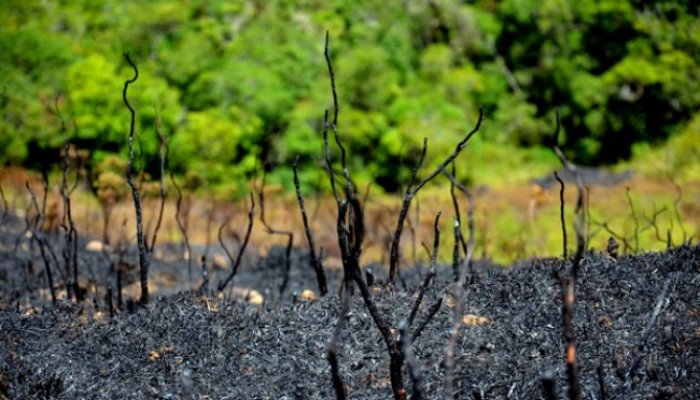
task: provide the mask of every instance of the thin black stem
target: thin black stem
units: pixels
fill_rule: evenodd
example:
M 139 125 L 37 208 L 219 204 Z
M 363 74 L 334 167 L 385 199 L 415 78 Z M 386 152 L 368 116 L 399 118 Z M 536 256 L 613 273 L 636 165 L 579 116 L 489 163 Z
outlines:
M 327 294 L 327 283 L 321 259 L 316 254 L 315 244 L 312 232 L 308 220 L 303 197 L 301 191 L 297 168 L 299 157 L 297 156 L 293 165 L 294 182 L 297 199 L 300 209 L 305 232 L 309 248 L 310 263 L 316 274 L 320 295 L 323 296 Z
M 127 93 L 129 85 L 134 83 L 138 78 L 139 74 L 137 66 L 131 60 L 128 53 L 124 53 L 125 59 L 134 71 L 134 77 L 125 81 L 123 92 L 123 101 L 130 113 L 130 125 L 128 141 L 128 155 L 129 159 L 126 174 L 127 182 L 131 189 L 135 209 L 137 233 L 137 241 L 139 254 L 140 276 L 141 294 L 140 303 L 145 306 L 149 301 L 148 278 L 148 273 L 150 261 L 143 229 L 143 220 L 141 199 L 139 189 L 133 179 L 134 150 L 133 145 L 135 133 L 136 113 L 134 109 L 130 104 L 127 97 Z
M 228 249 L 224 246 L 221 240 L 221 244 L 230 260 L 232 264 L 232 270 L 225 280 L 220 282 L 217 289 L 219 292 L 223 291 L 226 287 L 233 279 L 236 274 L 241 262 L 243 254 L 249 241 L 252 230 L 254 218 L 254 213 L 255 203 L 253 193 L 250 194 L 251 206 L 248 215 L 248 224 L 245 237 L 235 261 L 233 259 Z
M 560 186 L 560 218 L 563 240 L 563 258 L 566 259 L 567 257 L 567 231 L 565 219 L 565 201 L 564 197 L 565 189 L 565 184 L 556 171 L 555 170 L 554 175 L 555 179 L 559 182 Z

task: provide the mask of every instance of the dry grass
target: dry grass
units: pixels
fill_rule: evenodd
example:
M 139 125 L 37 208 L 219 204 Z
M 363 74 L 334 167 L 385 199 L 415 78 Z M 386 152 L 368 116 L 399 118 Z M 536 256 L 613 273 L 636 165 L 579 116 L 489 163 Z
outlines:
M 476 255 L 503 263 L 534 256 L 558 256 L 561 252 L 561 231 L 559 227 L 558 187 L 543 189 L 535 185 L 521 185 L 504 188 L 475 190 Z M 667 180 L 637 177 L 617 186 L 594 186 L 590 187 L 591 248 L 604 249 L 610 235 L 595 222 L 606 222 L 613 231 L 622 236 L 632 237 L 635 228 L 626 194 L 628 186 L 638 218 L 640 251 L 665 249 L 666 231 L 671 229 L 673 242 L 679 245 L 683 235 L 674 212 L 676 188 Z M 428 262 L 428 256 L 421 243 L 432 243 L 434 215 L 439 211 L 443 211 L 442 232 L 450 232 L 453 221 L 453 209 L 447 189 L 433 186 L 421 193 L 409 212 L 408 225 L 402 240 L 403 263 Z M 201 196 L 194 200 L 191 209 L 189 234 L 192 244 L 216 243 L 216 233 L 222 221 L 230 220 L 225 232 L 226 238 L 244 234 L 249 204 L 245 202 L 212 202 Z M 388 264 L 389 247 L 401 202 L 399 196 L 371 195 L 365 207 L 365 217 L 368 230 L 361 260 L 363 265 L 373 263 Z M 318 245 L 323 248 L 327 266 L 339 266 L 335 229 L 336 207 L 331 196 L 306 197 L 310 223 Z M 294 246 L 307 246 L 297 202 L 293 194 L 282 193 L 278 188 L 268 187 L 266 197 L 266 217 L 277 229 L 294 231 Z M 77 230 L 83 236 L 100 237 L 103 228 L 102 214 L 98 203 L 87 187 L 80 187 L 73 200 Z M 0 180 L 12 209 L 22 216 L 30 200 L 23 187 L 26 179 L 33 183 L 38 194 L 42 193 L 40 178 L 23 170 L 10 167 L 0 174 Z M 683 195 L 677 207 L 688 239 L 697 239 L 700 226 L 700 181 L 683 185 Z M 127 240 L 135 241 L 134 210 L 130 201 L 115 205 L 110 232 L 112 244 L 119 239 L 122 223 L 126 221 Z M 175 219 L 174 190 L 170 190 L 158 243 L 180 243 L 181 237 Z M 257 217 L 251 238 L 251 245 L 262 255 L 276 245 L 285 245 L 284 238 L 266 234 Z M 147 197 L 144 202 L 144 227 L 150 232 L 154 225 L 159 199 Z M 440 252 L 444 257 L 451 253 L 453 235 L 445 233 Z M 655 210 L 665 209 L 656 219 L 661 241 L 648 220 Z M 572 186 L 566 193 L 567 213 L 572 213 L 575 193 Z M 57 190 L 50 190 L 47 210 L 52 204 L 61 205 Z M 464 219 L 466 212 L 466 199 L 459 198 Z M 416 218 L 416 206 L 420 212 Z

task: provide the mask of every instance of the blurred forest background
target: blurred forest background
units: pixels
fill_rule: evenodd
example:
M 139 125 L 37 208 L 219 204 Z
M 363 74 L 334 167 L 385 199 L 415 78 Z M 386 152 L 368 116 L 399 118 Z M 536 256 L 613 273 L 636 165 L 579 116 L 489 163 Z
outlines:
M 429 141 L 425 170 L 434 168 L 476 122 L 480 105 L 485 109 L 485 123 L 456 163 L 458 178 L 466 184 L 493 189 L 477 199 L 479 251 L 504 262 L 533 254 L 559 254 L 561 245 L 556 194 L 531 191 L 531 179 L 550 175 L 560 165 L 551 149 L 555 109 L 561 113 L 560 147 L 579 165 L 633 171 L 637 179 L 630 192 L 624 188 L 591 190 L 591 209 L 596 247 L 604 247 L 611 232 L 626 239 L 647 231 L 635 250 L 666 247 L 667 235 L 676 244 L 689 238 L 700 224 L 700 30 L 699 6 L 696 1 L 569 0 L 410 0 L 370 1 L 324 0 L 126 1 L 122 0 L 72 1 L 4 0 L 0 6 L 0 166 L 37 171 L 48 169 L 53 183 L 57 182 L 64 141 L 70 136 L 76 158 L 81 156 L 88 195 L 84 229 L 95 228 L 96 194 L 102 205 L 129 197 L 124 177 L 129 115 L 122 101 L 123 84 L 133 73 L 122 55 L 128 51 L 141 70 L 139 80 L 129 88 L 129 97 L 137 112 L 138 167 L 155 180 L 159 178 L 157 124 L 169 138 L 169 168 L 187 192 L 207 193 L 199 198 L 227 201 L 243 198 L 264 163 L 268 185 L 289 192 L 293 190 L 291 162 L 298 156 L 303 193 L 328 192 L 321 133 L 324 110 L 333 108 L 328 75 L 323 53 L 325 31 L 329 31 L 340 104 L 339 130 L 348 148 L 351 173 L 362 191 L 371 181 L 376 211 L 372 221 L 390 233 L 399 208 L 394 197 L 380 194 L 402 193 L 426 136 Z M 290 195 L 271 211 L 287 212 L 275 218 L 290 229 L 300 229 L 295 201 Z M 418 240 L 432 236 L 432 208 L 417 218 Z M 441 191 L 426 198 L 433 208 L 452 209 L 444 178 Z M 193 211 L 194 221 L 204 221 L 215 206 L 202 205 Z M 177 228 L 166 226 L 167 237 L 177 241 Z M 17 179 L 14 192 L 23 194 L 24 180 Z M 327 249 L 333 246 L 331 225 L 324 225 L 329 232 Z M 382 251 L 383 237 L 371 239 Z
M 700 7 L 693 1 L 582 0 L 572 1 L 546 0 L 315 1 L 311 0 L 219 1 L 20 1 L 0 3 L 0 163 L 39 169 L 58 160 L 65 137 L 59 131 L 63 117 L 77 147 L 89 151 L 91 177 L 112 154 L 125 156 L 128 116 L 121 99 L 122 83 L 132 75 L 121 54 L 128 50 L 143 74 L 130 93 L 138 113 L 138 128 L 146 171 L 158 171 L 157 114 L 166 133 L 170 134 L 170 169 L 180 176 L 189 172 L 192 183 L 207 182 L 223 195 L 237 196 L 261 159 L 271 171 L 268 181 L 291 188 L 291 161 L 299 154 L 305 191 L 326 186 L 324 171 L 318 166 L 322 156 L 321 128 L 323 111 L 332 106 L 323 50 L 324 33 L 330 31 L 340 99 L 340 130 L 350 148 L 353 172 L 360 184 L 375 180 L 386 192 L 395 192 L 406 182 L 425 136 L 429 138 L 429 163 L 436 164 L 475 123 L 479 105 L 485 108 L 486 122 L 460 163 L 459 174 L 464 181 L 505 186 L 548 173 L 558 165 L 549 147 L 556 109 L 560 110 L 563 126 L 562 148 L 578 163 L 597 166 L 642 157 L 639 168 L 680 174 L 678 180 L 698 175 L 700 127 Z

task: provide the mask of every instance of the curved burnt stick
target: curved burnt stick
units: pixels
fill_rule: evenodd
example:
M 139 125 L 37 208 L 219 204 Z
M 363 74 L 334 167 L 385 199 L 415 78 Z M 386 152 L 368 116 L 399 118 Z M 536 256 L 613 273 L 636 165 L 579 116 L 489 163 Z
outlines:
M 329 40 L 329 33 L 326 31 L 326 40 L 324 50 L 324 54 L 329 72 L 334 108 L 334 117 L 331 127 L 336 144 L 340 150 L 341 154 L 341 166 L 346 184 L 344 189 L 345 193 L 345 199 L 351 204 L 347 210 L 348 225 L 347 229 L 349 234 L 347 235 L 349 250 L 353 257 L 359 257 L 360 250 L 364 236 L 364 231 L 363 210 L 359 200 L 355 192 L 352 180 L 347 164 L 347 152 L 338 132 L 338 102 L 335 81 L 335 76 L 330 55 Z
M 441 306 L 443 301 L 443 297 L 439 297 L 433 304 L 429 309 L 426 315 L 414 332 L 412 336 L 412 342 L 414 342 L 419 338 L 422 333 L 424 329 L 430 322 L 439 310 Z
M 328 348 L 328 356 L 331 372 L 332 381 L 337 400 L 345 400 L 347 395 L 343 381 L 339 371 L 338 352 L 338 346 L 341 340 L 342 331 L 345 329 L 346 320 L 350 302 L 350 297 L 348 291 L 346 290 L 341 293 L 341 308 L 336 325 L 333 336 Z
M 560 186 L 560 220 L 563 238 L 563 258 L 566 259 L 567 257 L 567 231 L 565 219 L 565 201 L 564 197 L 565 189 L 565 184 L 556 171 L 555 170 L 554 175 L 555 179 L 559 182 Z
M 170 176 L 171 182 L 177 193 L 176 206 L 175 216 L 176 222 L 181 233 L 183 237 L 185 248 L 187 252 L 187 263 L 188 283 L 191 284 L 193 279 L 192 270 L 192 253 L 190 245 L 188 236 L 187 227 L 183 223 L 182 218 L 181 220 L 183 195 L 180 187 L 177 183 L 171 171 Z
M 422 400 L 422 373 L 419 365 L 415 357 L 412 346 L 411 337 L 409 334 L 409 330 L 410 322 L 404 319 L 399 323 L 398 330 L 399 331 L 398 344 L 402 351 L 412 385 L 412 400 Z
M 356 276 L 358 280 L 362 280 L 359 265 L 359 259 L 364 232 L 364 228 L 362 208 L 354 192 L 351 178 L 346 161 L 346 151 L 337 130 L 338 114 L 338 104 L 334 73 L 329 48 L 329 35 L 327 31 L 324 53 L 329 73 L 334 105 L 334 117 L 331 125 L 328 120 L 328 109 L 324 114 L 324 121 L 323 136 L 325 157 L 331 185 L 338 210 L 336 229 L 344 273 L 344 285 L 348 286 L 348 282 Z M 346 182 L 344 192 L 345 198 L 341 199 L 337 190 L 331 161 L 328 134 L 329 124 L 332 129 L 336 143 L 341 150 L 341 165 Z
M 320 295 L 323 296 L 327 294 L 327 283 L 321 259 L 316 254 L 315 244 L 312 232 L 308 220 L 303 197 L 301 193 L 300 183 L 298 175 L 297 164 L 299 159 L 298 155 L 293 164 L 294 183 L 296 192 L 297 199 L 300 209 L 305 232 L 309 248 L 310 261 L 311 267 L 315 270 Z
M 332 61 L 330 53 L 330 46 L 329 31 L 326 31 L 324 50 L 324 57 L 325 57 L 329 74 L 334 106 L 334 113 L 333 126 L 337 125 L 338 115 L 338 99 L 335 82 L 335 76 L 332 64 Z
M 250 194 L 251 206 L 248 215 L 248 224 L 245 236 L 239 252 L 234 262 L 228 249 L 221 243 L 232 264 L 232 268 L 231 272 L 226 279 L 220 282 L 217 288 L 219 292 L 223 291 L 226 287 L 233 279 L 236 274 L 241 262 L 243 254 L 246 248 L 250 238 L 252 230 L 254 218 L 255 199 L 252 193 Z
M 128 161 L 126 175 L 127 182 L 131 189 L 135 209 L 137 234 L 137 242 L 139 255 L 140 277 L 141 294 L 140 298 L 140 302 L 143 306 L 149 302 L 148 280 L 148 273 L 150 261 L 143 229 L 143 220 L 141 199 L 139 189 L 133 179 L 134 159 L 134 143 L 136 116 L 136 112 L 129 102 L 127 97 L 128 87 L 138 79 L 139 74 L 137 66 L 131 60 L 128 53 L 124 53 L 125 59 L 134 71 L 134 77 L 125 81 L 123 91 L 123 101 L 125 105 L 130 113 L 130 126 L 128 140 Z
M 412 325 L 421 303 L 427 288 L 433 278 L 435 277 L 436 273 L 437 256 L 440 240 L 439 220 L 441 216 L 441 212 L 437 212 L 434 224 L 434 243 L 431 258 L 431 264 L 429 273 L 427 274 L 418 290 L 418 294 L 407 320 L 409 328 Z

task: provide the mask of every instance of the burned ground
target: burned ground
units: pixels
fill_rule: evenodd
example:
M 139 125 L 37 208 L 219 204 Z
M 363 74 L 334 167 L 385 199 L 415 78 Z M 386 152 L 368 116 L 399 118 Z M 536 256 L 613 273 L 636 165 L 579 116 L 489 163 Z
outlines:
M 281 280 L 284 251 L 273 251 L 266 257 L 248 257 L 234 284 L 256 290 L 265 296 L 265 304 L 255 305 L 229 297 L 219 298 L 214 291 L 194 293 L 184 290 L 185 263 L 157 261 L 152 270 L 153 275 L 169 272 L 178 284 L 158 294 L 148 306 L 110 316 L 100 290 L 111 278 L 105 257 L 98 253 L 80 252 L 85 279 L 94 278 L 99 295 L 77 304 L 60 299 L 54 306 L 46 297 L 44 271 L 39 253 L 19 244 L 18 253 L 13 248 L 18 232 L 4 227 L 0 257 L 0 398 L 157 398 L 168 399 L 203 398 L 298 399 L 335 397 L 326 353 L 339 313 L 339 275 L 328 270 L 330 294 L 312 301 L 293 300 L 295 293 L 315 288 L 315 277 L 303 250 L 294 250 L 290 286 L 280 299 L 277 293 Z M 693 399 L 700 391 L 700 248 L 687 246 L 663 252 L 613 258 L 603 254 L 587 253 L 580 269 L 574 322 L 582 399 Z M 544 398 L 541 379 L 545 374 L 555 374 L 559 396 L 564 399 L 566 386 L 561 314 L 560 259 L 540 259 L 523 262 L 507 270 L 482 264 L 471 276 L 464 303 L 464 318 L 456 353 L 455 372 L 459 399 L 503 398 L 518 399 Z M 361 299 L 355 294 L 339 350 L 341 375 L 351 399 L 391 399 L 387 350 Z M 444 398 L 444 358 L 453 315 L 450 305 L 445 303 L 413 344 L 422 373 L 425 397 Z M 379 308 L 394 326 L 407 316 L 425 268 L 403 269 L 402 282 L 392 289 L 381 285 L 383 271 L 374 267 L 378 283 L 371 289 Z M 441 266 L 416 318 L 421 321 L 428 309 L 444 292 L 452 277 L 451 267 Z M 211 276 L 212 288 L 218 279 L 216 271 Z

